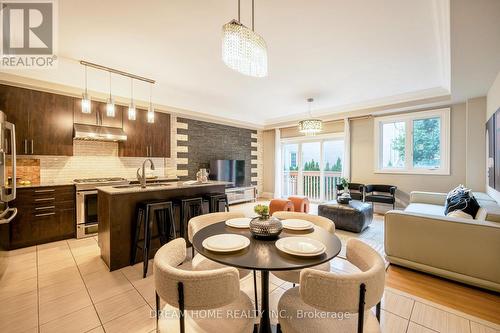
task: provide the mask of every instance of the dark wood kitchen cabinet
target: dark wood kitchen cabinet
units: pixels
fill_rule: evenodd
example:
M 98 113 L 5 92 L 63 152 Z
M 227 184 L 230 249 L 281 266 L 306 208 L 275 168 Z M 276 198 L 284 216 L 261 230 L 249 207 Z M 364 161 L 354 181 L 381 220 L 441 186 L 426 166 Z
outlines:
M 16 207 L 18 211 L 18 215 L 9 224 L 9 241 L 8 248 L 12 249 L 35 245 L 75 237 L 76 230 L 75 211 L 75 189 L 73 185 L 64 185 L 66 186 L 18 188 L 17 196 L 16 200 L 11 203 L 11 207 Z
M 73 155 L 73 116 L 74 102 L 75 98 L 56 94 L 4 85 L 0 85 L 0 110 L 6 113 L 8 121 L 16 125 L 16 150 L 18 155 L 64 155 L 69 156 Z
M 98 101 L 91 101 L 91 112 L 87 114 L 81 113 L 81 99 L 74 99 L 74 123 L 84 124 L 89 125 L 96 125 L 110 127 L 122 128 L 122 119 L 128 108 L 124 106 L 115 104 L 115 117 L 108 117 L 106 114 L 106 103 Z
M 170 115 L 165 113 L 155 112 L 155 122 L 150 124 L 147 120 L 147 111 L 142 109 L 137 109 L 136 120 L 130 120 L 125 115 L 123 118 L 123 129 L 127 135 L 127 140 L 120 143 L 119 152 L 120 156 L 125 157 L 160 157 L 165 158 L 170 157 Z

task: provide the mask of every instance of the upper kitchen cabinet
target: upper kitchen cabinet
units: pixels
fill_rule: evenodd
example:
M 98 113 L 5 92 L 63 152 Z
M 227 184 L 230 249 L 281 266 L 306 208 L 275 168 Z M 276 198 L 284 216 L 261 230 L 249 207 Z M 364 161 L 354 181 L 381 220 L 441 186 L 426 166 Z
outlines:
M 155 112 L 155 122 L 150 124 L 147 120 L 147 110 L 137 109 L 136 114 L 136 120 L 129 120 L 127 116 L 123 116 L 123 129 L 127 136 L 126 142 L 120 142 L 119 153 L 121 157 L 161 157 L 163 158 L 170 157 L 170 115 L 159 112 Z
M 124 112 L 125 107 L 121 106 L 115 104 L 115 117 L 108 117 L 106 114 L 106 103 L 97 101 L 91 101 L 91 112 L 86 114 L 81 112 L 81 99 L 75 99 L 74 104 L 74 122 L 76 123 L 90 125 L 96 125 L 110 127 L 122 128 L 122 116 Z
M 148 125 L 151 125 L 151 129 L 148 133 L 148 141 L 150 145 L 150 157 L 170 157 L 170 115 L 165 113 L 155 112 L 155 122 Z
M 16 140 L 17 154 L 22 155 L 65 155 L 69 156 L 73 155 L 73 111 L 75 98 L 71 97 L 27 89 L 3 85 L 0 85 L 0 109 L 6 113 L 8 121 L 16 125 Z

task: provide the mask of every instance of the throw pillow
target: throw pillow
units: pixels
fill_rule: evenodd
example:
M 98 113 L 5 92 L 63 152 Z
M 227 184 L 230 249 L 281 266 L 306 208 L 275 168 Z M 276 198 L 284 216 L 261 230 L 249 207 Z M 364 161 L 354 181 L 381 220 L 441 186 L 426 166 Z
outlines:
M 487 210 L 483 207 L 480 207 L 475 217 L 474 218 L 475 220 L 479 220 L 483 221 L 487 219 L 486 218 L 488 214 Z
M 445 208 L 445 214 L 447 215 L 451 212 L 456 210 L 460 210 L 474 217 L 477 213 L 480 207 L 477 201 L 472 194 L 470 189 L 465 188 L 463 185 L 461 185 L 449 192 L 447 198 Z
M 473 219 L 473 217 L 471 215 L 464 212 L 460 210 L 456 210 L 451 212 L 446 215 L 447 217 L 462 218 L 469 219 Z

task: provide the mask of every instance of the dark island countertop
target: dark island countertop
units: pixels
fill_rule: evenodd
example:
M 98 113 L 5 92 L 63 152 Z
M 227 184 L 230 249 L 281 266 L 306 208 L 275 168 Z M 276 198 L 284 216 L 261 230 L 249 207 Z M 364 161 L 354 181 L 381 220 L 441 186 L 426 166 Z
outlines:
M 112 195 L 122 194 L 137 193 L 151 192 L 158 191 L 176 191 L 182 189 L 187 189 L 201 187 L 224 186 L 231 184 L 232 183 L 217 181 L 210 181 L 206 183 L 202 183 L 194 182 L 196 183 L 184 182 L 180 181 L 176 182 L 169 182 L 148 184 L 146 188 L 142 188 L 139 184 L 135 184 L 112 186 L 107 186 L 97 187 L 97 190 Z
M 224 193 L 227 183 L 223 182 L 209 181 L 211 182 L 190 184 L 185 182 L 174 182 L 166 184 L 151 184 L 144 188 L 139 185 L 117 186 L 108 186 L 98 187 L 98 215 L 99 219 L 98 230 L 98 240 L 102 258 L 111 271 L 125 267 L 129 265 L 132 251 L 132 243 L 137 223 L 137 206 L 140 202 L 152 200 L 161 200 L 170 201 L 182 197 L 197 197 L 212 193 Z M 187 236 L 187 226 L 179 224 L 179 218 L 180 212 L 179 207 L 174 207 L 177 233 L 182 227 Z M 158 239 L 152 241 L 150 255 L 151 259 L 160 245 Z M 137 262 L 142 262 L 142 253 L 137 253 Z

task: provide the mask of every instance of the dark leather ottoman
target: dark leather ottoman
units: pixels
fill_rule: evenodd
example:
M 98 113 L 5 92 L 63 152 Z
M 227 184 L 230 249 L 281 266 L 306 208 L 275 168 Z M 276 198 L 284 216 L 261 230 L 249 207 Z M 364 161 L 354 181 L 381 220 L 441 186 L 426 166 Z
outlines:
M 339 204 L 336 200 L 321 204 L 318 207 L 318 215 L 331 219 L 335 224 L 336 229 L 341 229 L 357 233 L 361 232 L 372 222 L 373 216 L 373 210 L 371 204 L 366 203 L 356 200 L 352 200 L 347 204 Z

